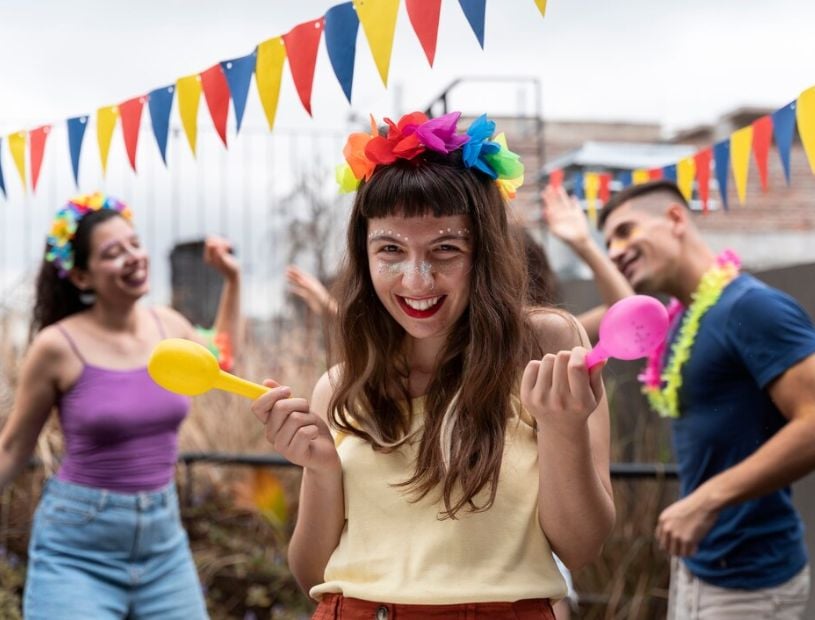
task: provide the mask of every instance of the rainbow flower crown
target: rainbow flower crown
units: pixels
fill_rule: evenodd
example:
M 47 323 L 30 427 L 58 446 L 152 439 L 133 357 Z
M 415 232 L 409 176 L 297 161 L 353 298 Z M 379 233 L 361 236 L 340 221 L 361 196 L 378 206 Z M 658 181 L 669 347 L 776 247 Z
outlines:
M 106 209 L 114 210 L 121 214 L 128 222 L 132 221 L 132 213 L 129 207 L 116 198 L 97 192 L 96 193 L 80 195 L 72 198 L 62 207 L 58 210 L 51 225 L 50 231 L 47 237 L 47 245 L 45 260 L 54 264 L 61 278 L 65 278 L 74 265 L 74 251 L 72 243 L 81 219 L 89 213 Z
M 378 165 L 390 165 L 398 159 L 412 160 L 428 150 L 444 154 L 461 149 L 463 162 L 466 167 L 476 169 L 495 180 L 503 196 L 508 199 L 514 198 L 518 187 L 523 183 L 524 167 L 518 155 L 508 149 L 504 133 L 494 136 L 495 123 L 484 114 L 477 118 L 464 133 L 458 133 L 456 125 L 462 113 L 453 112 L 431 119 L 421 112 L 405 114 L 396 124 L 389 118 L 384 119 L 388 127 L 387 136 L 380 136 L 373 116 L 371 116 L 371 133 L 351 133 L 342 152 L 347 162 L 337 167 L 336 175 L 341 191 L 345 193 L 355 191 L 363 179 L 368 181 Z

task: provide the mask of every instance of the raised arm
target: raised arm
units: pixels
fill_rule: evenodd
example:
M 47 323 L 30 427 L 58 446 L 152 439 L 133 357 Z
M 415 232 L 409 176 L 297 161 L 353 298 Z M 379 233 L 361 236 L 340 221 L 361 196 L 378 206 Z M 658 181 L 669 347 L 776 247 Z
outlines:
M 307 592 L 314 586 L 324 581 L 325 568 L 331 555 L 338 544 L 345 520 L 342 471 L 339 457 L 326 421 L 331 389 L 330 381 L 326 372 L 315 387 L 311 407 L 306 399 L 291 397 L 290 389 L 268 380 L 265 384 L 273 389 L 253 403 L 252 410 L 256 416 L 266 427 L 266 436 L 277 452 L 292 462 L 303 467 L 297 520 L 288 551 L 289 566 L 300 586 Z
M 40 333 L 33 342 L 24 360 L 12 410 L 0 433 L 0 488 L 11 482 L 26 465 L 34 450 L 39 435 L 48 417 L 58 398 L 58 369 L 65 356 L 65 343 L 52 327 Z
M 337 303 L 323 284 L 317 278 L 293 265 L 291 265 L 287 268 L 286 275 L 291 292 L 303 299 L 314 313 L 323 316 L 331 316 L 337 314 Z
M 552 234 L 568 245 L 589 267 L 593 274 L 598 291 L 605 307 L 609 306 L 623 298 L 634 294 L 633 289 L 602 248 L 598 246 L 591 236 L 588 221 L 577 200 L 568 196 L 562 187 L 547 186 L 542 195 L 544 203 L 544 218 Z M 604 308 L 586 311 L 577 317 L 583 325 L 592 341 L 596 341 L 599 324 Z
M 529 363 L 523 376 L 521 393 L 524 406 L 534 417 L 538 425 L 539 493 L 539 522 L 553 549 L 569 569 L 576 570 L 590 562 L 598 555 L 613 525 L 615 514 L 610 477 L 610 446 L 609 413 L 601 376 L 602 364 L 587 372 L 585 361 L 587 340 L 585 332 L 573 319 L 552 313 L 535 317 L 544 350 L 557 351 Z
M 228 344 L 233 355 L 237 353 L 237 349 L 242 341 L 242 321 L 240 311 L 240 266 L 232 253 L 230 244 L 224 239 L 217 237 L 208 237 L 205 242 L 204 261 L 211 266 L 223 276 L 224 283 L 215 320 L 213 327 L 215 332 L 216 345 L 221 346 L 217 341 L 220 334 L 225 334 L 228 339 Z

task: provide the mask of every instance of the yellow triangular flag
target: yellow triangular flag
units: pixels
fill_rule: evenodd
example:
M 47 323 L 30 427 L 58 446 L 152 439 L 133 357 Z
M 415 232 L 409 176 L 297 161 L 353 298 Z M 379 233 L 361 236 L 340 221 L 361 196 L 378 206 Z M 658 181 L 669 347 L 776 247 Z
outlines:
M 276 37 L 261 43 L 258 47 L 255 73 L 258 91 L 261 102 L 270 130 L 273 129 L 279 97 L 283 68 L 286 57 L 286 51 L 282 37 Z
M 693 185 L 696 174 L 696 167 L 695 160 L 692 156 L 683 159 L 677 162 L 677 185 L 680 191 L 687 201 L 691 201 L 693 190 Z
M 106 174 L 107 163 L 112 137 L 119 114 L 118 106 L 109 106 L 97 109 L 97 137 L 100 154 L 100 158 L 103 176 Z
M 196 155 L 197 126 L 197 120 L 202 87 L 199 75 L 192 75 L 178 79 L 176 84 L 178 105 L 179 112 L 184 130 L 193 154 Z
M 540 12 L 542 16 L 546 16 L 545 15 L 547 0 L 535 0 L 535 3 Z
M 811 87 L 800 94 L 797 100 L 796 107 L 796 114 L 798 130 L 812 173 L 815 174 L 815 87 Z
M 375 62 L 384 85 L 387 86 L 388 75 L 399 4 L 399 0 L 353 0 L 353 4 L 366 36 Z
M 648 170 L 644 169 L 635 169 L 632 173 L 632 184 L 635 185 L 646 183 L 650 181 L 650 176 Z
M 8 145 L 20 177 L 22 183 L 24 194 L 26 190 L 26 178 L 25 155 L 27 139 L 27 132 L 23 131 L 19 131 L 8 135 Z
M 731 164 L 740 205 L 744 204 L 746 195 L 746 191 L 753 135 L 753 126 L 749 125 L 731 134 L 730 142 L 731 158 Z
M 596 223 L 596 217 L 597 213 L 596 208 L 600 182 L 598 173 L 586 173 L 584 176 L 584 192 L 587 208 L 588 216 L 591 222 Z

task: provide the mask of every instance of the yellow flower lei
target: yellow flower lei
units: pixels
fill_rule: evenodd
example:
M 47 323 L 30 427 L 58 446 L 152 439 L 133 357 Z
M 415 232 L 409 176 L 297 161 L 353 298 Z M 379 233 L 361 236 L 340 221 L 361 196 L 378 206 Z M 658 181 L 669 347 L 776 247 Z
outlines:
M 702 277 L 696 291 L 691 296 L 692 302 L 682 321 L 678 334 L 671 348 L 670 362 L 665 369 L 648 367 L 646 373 L 657 371 L 661 382 L 660 386 L 646 384 L 643 389 L 651 407 L 663 417 L 679 418 L 679 393 L 682 383 L 682 368 L 689 359 L 694 342 L 699 329 L 701 319 L 710 308 L 716 304 L 727 285 L 739 274 L 740 260 L 731 252 L 727 251 L 717 259 L 717 264 L 709 269 Z M 649 361 L 649 366 L 661 365 L 663 349 Z

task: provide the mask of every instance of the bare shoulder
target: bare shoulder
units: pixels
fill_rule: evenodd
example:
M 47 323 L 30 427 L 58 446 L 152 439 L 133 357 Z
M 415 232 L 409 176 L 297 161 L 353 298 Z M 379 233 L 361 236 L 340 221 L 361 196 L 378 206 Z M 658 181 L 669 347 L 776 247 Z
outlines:
M 75 357 L 68 341 L 64 334 L 54 325 L 50 325 L 39 332 L 34 338 L 28 348 L 26 356 L 26 362 L 28 366 L 51 377 L 55 377 L 59 373 L 59 369 L 68 361 Z
M 529 311 L 528 320 L 536 336 L 537 341 L 543 351 L 547 353 L 554 353 L 564 350 L 570 350 L 577 346 L 589 347 L 589 341 L 584 328 L 574 316 L 562 310 L 550 308 L 536 308 Z
M 327 418 L 329 404 L 335 388 L 337 384 L 339 368 L 338 366 L 334 366 L 322 375 L 315 386 L 312 396 L 311 403 L 312 410 L 326 420 Z
M 157 315 L 169 337 L 178 337 L 189 338 L 192 334 L 194 329 L 190 322 L 179 312 L 167 306 L 153 306 L 152 309 Z

